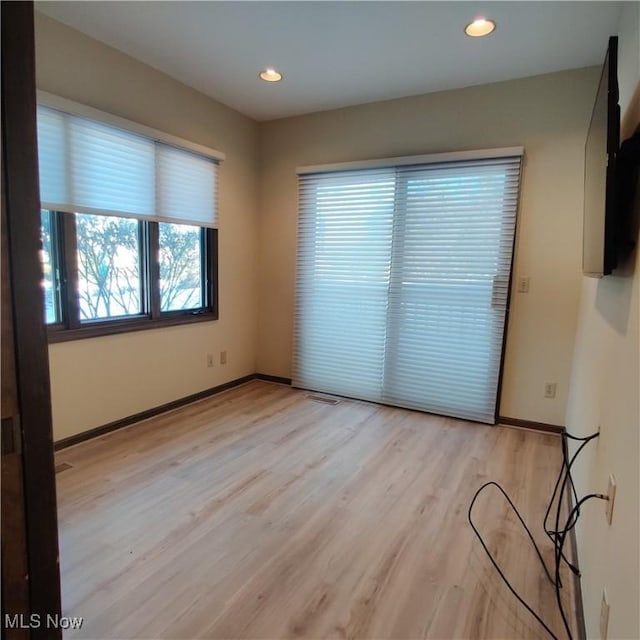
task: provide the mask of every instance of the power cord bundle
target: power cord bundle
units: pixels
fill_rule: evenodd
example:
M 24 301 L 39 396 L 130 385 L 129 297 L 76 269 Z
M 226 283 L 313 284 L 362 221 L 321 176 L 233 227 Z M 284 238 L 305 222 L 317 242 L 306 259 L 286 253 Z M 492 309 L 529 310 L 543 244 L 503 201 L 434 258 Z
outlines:
M 543 522 L 544 532 L 554 545 L 554 566 L 552 572 L 548 567 L 531 531 L 507 493 L 498 483 L 491 481 L 484 484 L 477 490 L 471 501 L 468 512 L 469 523 L 494 567 L 502 580 L 516 598 L 542 626 L 553 640 L 560 640 L 542 618 L 517 592 L 507 578 L 490 551 L 473 521 L 472 514 L 473 508 L 480 494 L 488 488 L 493 486 L 499 490 L 519 520 L 534 548 L 547 577 L 555 589 L 557 605 L 569 640 L 574 640 L 561 597 L 562 581 L 559 573 L 563 562 L 575 576 L 580 576 L 579 569 L 569 561 L 564 552 L 564 547 L 568 535 L 575 526 L 579 518 L 581 506 L 590 499 L 597 498 L 607 500 L 607 495 L 592 493 L 579 498 L 571 473 L 572 466 L 579 455 L 588 443 L 599 436 L 599 432 L 585 437 L 573 436 L 563 431 L 562 436 L 562 465 L 549 503 L 546 510 Z M 567 489 L 568 485 L 574 505 L 561 528 L 562 499 Z M 569 456 L 568 439 L 581 442 L 573 455 Z M 553 529 L 548 526 L 555 502 L 556 507 Z

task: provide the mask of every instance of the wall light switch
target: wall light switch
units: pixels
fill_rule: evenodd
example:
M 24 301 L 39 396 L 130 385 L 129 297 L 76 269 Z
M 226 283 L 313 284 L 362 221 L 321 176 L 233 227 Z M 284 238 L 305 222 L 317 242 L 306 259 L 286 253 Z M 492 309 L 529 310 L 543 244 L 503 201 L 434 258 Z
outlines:
M 530 280 L 529 276 L 519 276 L 517 282 L 517 291 L 520 293 L 528 293 L 529 291 Z

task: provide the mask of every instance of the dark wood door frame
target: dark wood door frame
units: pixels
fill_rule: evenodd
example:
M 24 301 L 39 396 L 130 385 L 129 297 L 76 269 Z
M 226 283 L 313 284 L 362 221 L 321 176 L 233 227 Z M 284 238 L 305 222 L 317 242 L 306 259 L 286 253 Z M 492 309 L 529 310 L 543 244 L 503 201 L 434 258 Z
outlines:
M 37 161 L 35 65 L 33 2 L 2 2 L 2 163 L 10 287 L 17 404 L 17 415 L 11 417 L 17 450 L 21 450 L 26 552 L 29 614 L 39 617 L 40 625 L 29 629 L 30 638 L 60 638 L 60 630 L 46 625 L 47 615 L 55 616 L 61 613 L 54 459 L 53 451 L 47 343 L 44 321 L 44 304 L 41 286 L 42 272 L 39 257 L 40 241 L 40 210 Z M 2 582 L 5 588 L 5 567 L 3 562 Z M 9 433 L 9 425 L 4 423 L 3 433 Z M 7 631 L 3 615 L 3 637 Z M 4 519 L 1 527 L 5 533 Z

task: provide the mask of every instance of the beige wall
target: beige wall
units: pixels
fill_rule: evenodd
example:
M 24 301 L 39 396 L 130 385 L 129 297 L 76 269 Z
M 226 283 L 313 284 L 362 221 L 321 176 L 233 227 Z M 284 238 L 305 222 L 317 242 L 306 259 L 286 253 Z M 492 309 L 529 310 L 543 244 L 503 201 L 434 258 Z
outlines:
M 36 72 L 38 88 L 223 151 L 227 157 L 220 170 L 219 294 L 220 320 L 213 322 L 50 345 L 50 358 L 54 429 L 54 438 L 59 439 L 208 388 L 255 371 L 256 298 L 255 265 L 257 219 L 257 123 L 135 60 L 41 14 L 36 14 Z M 228 351 L 228 364 L 219 366 L 217 354 L 222 348 Z M 216 365 L 211 369 L 206 366 L 206 353 L 214 353 Z
M 526 153 L 514 274 L 531 276 L 529 294 L 513 293 L 500 413 L 504 416 L 564 425 L 581 275 L 581 232 L 584 142 L 599 71 L 591 68 L 525 79 L 365 105 L 264 123 L 260 127 L 260 166 L 259 273 L 258 371 L 281 376 L 290 376 L 296 237 L 296 166 L 446 151 L 524 145 Z M 557 399 L 543 399 L 543 381 L 557 381 Z
M 618 482 L 612 526 L 607 525 L 604 515 L 604 503 L 596 500 L 585 506 L 578 528 L 578 544 L 587 631 L 588 638 L 600 638 L 599 623 L 600 605 L 603 588 L 607 589 L 610 605 L 609 639 L 640 639 L 639 605 L 640 599 L 639 581 L 640 459 L 640 375 L 639 309 L 640 303 L 640 263 L 637 252 L 629 259 L 621 270 L 600 280 L 583 278 L 567 420 L 569 432 L 586 435 L 600 428 L 600 435 L 577 466 L 577 482 L 580 493 L 606 493 L 608 477 L 613 472 Z M 640 3 L 625 3 L 619 30 L 620 43 L 619 68 L 620 100 L 625 132 L 628 136 L 640 121 Z

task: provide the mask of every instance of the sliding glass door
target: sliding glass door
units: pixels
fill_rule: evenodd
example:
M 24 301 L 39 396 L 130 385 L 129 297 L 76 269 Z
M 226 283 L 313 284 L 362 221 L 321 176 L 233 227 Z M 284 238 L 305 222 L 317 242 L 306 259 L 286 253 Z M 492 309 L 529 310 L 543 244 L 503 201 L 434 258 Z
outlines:
M 493 422 L 500 366 L 518 191 L 519 166 L 506 167 L 502 164 L 461 163 L 450 167 L 422 167 L 403 170 L 397 200 L 389 303 L 383 400 L 387 403 L 486 422 Z
M 494 422 L 506 313 L 519 184 L 520 156 L 390 167 L 372 170 L 319 173 L 300 176 L 300 208 L 294 373 L 294 386 L 490 423 Z

